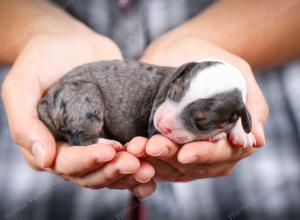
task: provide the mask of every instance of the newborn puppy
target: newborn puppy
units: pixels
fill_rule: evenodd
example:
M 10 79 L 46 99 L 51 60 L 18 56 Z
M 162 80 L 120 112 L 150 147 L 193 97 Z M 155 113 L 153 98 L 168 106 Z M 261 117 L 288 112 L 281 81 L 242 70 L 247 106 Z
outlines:
M 175 142 L 182 144 L 197 140 L 204 140 L 215 141 L 227 137 L 228 132 L 229 138 L 233 144 L 245 147 L 250 147 L 255 145 L 255 139 L 251 133 L 251 117 L 246 107 L 246 85 L 245 80 L 241 72 L 233 66 L 223 61 L 213 60 L 203 60 L 198 63 L 190 63 L 182 66 L 176 71 L 166 98 L 158 107 L 154 113 L 154 125 L 157 130 Z
M 73 145 L 87 145 L 95 143 L 103 143 L 110 144 L 117 149 L 123 149 L 122 145 L 136 136 L 144 136 L 149 137 L 159 132 L 176 143 L 182 144 L 197 140 L 204 140 L 215 141 L 226 138 L 229 133 L 229 139 L 233 144 L 245 147 L 255 146 L 255 139 L 251 132 L 251 117 L 245 105 L 246 101 L 246 84 L 243 76 L 238 69 L 223 61 L 213 60 L 206 60 L 188 63 L 176 68 L 156 66 L 135 61 L 124 61 L 115 60 L 95 62 L 83 65 L 72 70 L 53 86 L 48 91 L 40 101 L 38 108 L 39 117 L 50 130 L 57 140 L 66 141 Z

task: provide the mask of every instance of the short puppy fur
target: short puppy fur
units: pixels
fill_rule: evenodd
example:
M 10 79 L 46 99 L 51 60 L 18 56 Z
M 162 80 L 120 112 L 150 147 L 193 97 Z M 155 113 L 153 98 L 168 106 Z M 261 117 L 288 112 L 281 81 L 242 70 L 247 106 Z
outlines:
M 176 143 L 182 144 L 197 140 L 204 140 L 215 141 L 228 137 L 233 144 L 245 147 L 255 146 L 255 139 L 251 132 L 251 117 L 246 107 L 246 84 L 243 76 L 238 69 L 223 61 L 210 59 L 196 62 L 187 63 L 177 68 L 157 66 L 135 61 L 122 61 L 118 60 L 94 62 L 82 65 L 70 71 L 59 81 L 51 87 L 40 101 L 38 108 L 39 116 L 58 141 L 66 141 L 72 145 L 88 145 L 96 143 L 104 143 L 113 145 L 117 149 L 122 149 L 124 144 L 136 136 L 142 136 L 149 137 L 159 132 Z

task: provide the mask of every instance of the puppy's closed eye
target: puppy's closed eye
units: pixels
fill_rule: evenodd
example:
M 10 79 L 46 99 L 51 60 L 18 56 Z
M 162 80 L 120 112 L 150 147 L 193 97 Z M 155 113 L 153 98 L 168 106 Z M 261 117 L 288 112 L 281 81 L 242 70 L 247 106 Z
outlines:
M 199 111 L 196 113 L 196 116 L 198 120 L 205 119 L 207 116 L 207 112 Z
M 224 129 L 226 127 L 227 123 L 222 123 L 218 125 L 219 130 L 220 129 Z
M 203 131 L 206 130 L 206 123 L 205 125 L 206 118 L 199 118 L 195 120 L 195 124 L 197 128 L 199 131 Z

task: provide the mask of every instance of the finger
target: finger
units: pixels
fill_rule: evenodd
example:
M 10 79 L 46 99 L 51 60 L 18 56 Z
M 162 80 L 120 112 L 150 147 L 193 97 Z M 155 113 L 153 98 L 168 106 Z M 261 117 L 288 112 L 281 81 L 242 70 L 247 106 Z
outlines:
M 214 177 L 227 175 L 232 172 L 234 167 L 237 162 L 238 161 L 232 161 L 215 164 L 179 164 L 175 167 L 169 166 L 163 161 L 157 161 L 157 159 L 153 158 L 154 161 L 150 161 L 155 163 L 156 177 L 163 180 L 168 181 L 174 182 L 181 181 L 190 181 L 195 179 L 204 178 Z
M 138 136 L 138 137 L 133 138 L 132 140 L 125 145 L 128 152 L 132 154 L 137 157 L 144 157 L 146 154 L 146 146 L 148 139 L 143 137 Z
M 256 139 L 256 147 L 260 147 L 264 145 L 265 143 L 265 137 L 263 128 L 269 114 L 269 109 L 265 99 L 260 88 L 255 79 L 250 66 L 248 64 L 244 64 L 242 68 L 242 72 L 244 73 L 246 79 L 248 91 L 247 103 L 247 107 L 252 117 L 252 128 L 251 132 L 252 132 Z
M 137 171 L 137 172 L 133 174 L 135 180 L 140 183 L 146 183 L 150 181 L 154 176 L 155 175 L 155 171 L 152 165 L 149 163 L 145 161 L 141 161 L 140 163 L 140 167 Z
M 246 155 L 248 155 L 254 152 L 254 148 L 246 148 L 234 147 L 230 145 L 226 139 L 213 143 L 203 141 L 199 141 L 186 144 L 179 150 L 177 158 L 179 162 L 183 164 L 194 163 L 208 164 L 219 163 L 227 161 L 233 161 L 237 160 Z
M 143 161 L 140 162 L 140 167 L 137 171 L 137 172 L 131 175 L 126 176 L 113 183 L 113 184 L 109 186 L 109 188 L 116 189 L 128 189 L 133 187 L 137 185 L 142 183 L 146 183 L 151 181 L 155 174 L 155 171 L 152 165 L 147 162 Z
M 32 169 L 36 170 L 37 171 L 44 171 L 44 169 L 42 169 L 30 152 L 29 152 L 24 148 L 21 147 L 20 150 L 22 154 L 24 159 L 25 159 Z
M 156 185 L 154 181 L 153 180 L 147 183 L 141 184 L 140 184 L 132 188 L 131 190 L 134 195 L 140 198 L 144 198 L 149 196 L 153 193 L 154 193 L 156 189 Z
M 133 187 L 139 184 L 140 184 L 140 183 L 136 181 L 133 175 L 126 175 L 128 176 L 124 176 L 120 178 L 120 179 L 113 183 L 109 185 L 108 184 L 108 188 L 113 189 L 128 189 Z
M 155 157 L 164 158 L 169 158 L 175 155 L 177 152 L 179 148 L 177 145 L 167 138 L 163 136 L 158 134 L 159 135 L 155 135 L 149 139 L 146 145 L 146 153 L 151 156 Z
M 39 87 L 31 86 L 34 84 L 39 85 L 38 79 L 35 77 L 31 77 L 30 74 L 17 74 L 9 73 L 6 78 L 2 86 L 2 97 L 7 115 L 10 131 L 12 138 L 16 143 L 30 152 L 37 163 L 41 168 L 50 167 L 54 159 L 56 150 L 55 140 L 51 134 L 41 121 L 38 118 L 36 107 L 40 98 L 42 93 Z
M 182 167 L 181 172 L 184 174 L 179 176 L 173 181 L 190 181 L 196 179 L 204 178 L 217 177 L 229 175 L 234 169 L 235 164 L 238 162 L 234 161 L 232 162 L 225 162 L 220 164 L 204 165 L 191 165 Z
M 264 145 L 265 143 L 265 136 L 263 127 L 268 117 L 269 113 L 268 107 L 263 97 L 262 97 L 257 98 L 262 100 L 260 100 L 255 101 L 253 98 L 249 98 L 249 101 L 247 105 L 249 109 L 250 113 L 252 117 L 252 128 L 251 132 L 252 132 L 256 140 L 256 144 L 255 147 L 260 147 Z M 260 103 L 258 106 L 257 103 Z
M 88 146 L 70 146 L 64 143 L 59 143 L 58 146 L 57 155 L 55 163 L 53 167 L 54 171 L 60 174 L 75 176 L 76 175 L 81 176 L 86 174 L 100 167 L 105 163 L 112 160 L 115 157 L 116 153 L 113 147 L 109 145 L 101 144 L 96 144 Z
M 166 161 L 161 160 L 156 158 L 147 158 L 148 162 L 154 167 L 155 171 L 155 178 L 167 181 L 173 181 L 179 176 L 183 175 L 180 171 L 180 167 L 174 167 Z
M 140 167 L 140 163 L 138 159 L 132 155 L 126 152 L 119 152 L 112 161 L 109 162 L 99 169 L 90 173 L 83 177 L 71 177 L 70 179 L 74 182 L 84 187 L 93 188 L 100 188 L 105 187 L 115 182 L 125 175 L 131 174 L 136 172 L 139 168 Z

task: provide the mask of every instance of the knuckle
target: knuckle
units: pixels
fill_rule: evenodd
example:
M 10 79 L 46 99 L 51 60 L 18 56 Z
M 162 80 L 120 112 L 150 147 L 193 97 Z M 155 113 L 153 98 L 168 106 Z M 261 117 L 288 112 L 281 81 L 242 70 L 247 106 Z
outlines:
M 144 137 L 140 136 L 137 136 L 133 138 L 132 141 L 136 142 L 140 142 L 148 140 Z
M 205 177 L 209 175 L 211 173 L 209 169 L 207 168 L 203 168 L 205 167 L 198 169 L 197 171 L 197 175 L 199 175 L 201 177 Z
M 92 187 L 92 185 L 88 184 L 86 181 L 81 178 L 75 178 L 77 179 L 73 179 L 72 181 L 77 184 L 81 186 L 81 187 L 88 188 Z
M 113 173 L 106 175 L 105 180 L 107 182 L 114 182 L 112 181 L 116 180 L 117 175 L 116 174 L 114 171 Z
M 64 177 L 68 178 L 66 177 L 71 178 L 72 178 L 72 175 L 69 175 L 68 172 L 63 172 L 59 170 L 61 169 L 53 168 L 47 168 L 44 170 L 46 170 L 58 176 Z
M 215 176 L 221 176 L 219 177 L 224 176 L 230 175 L 234 170 L 235 168 L 235 163 L 236 165 L 235 161 L 234 163 L 232 163 L 225 168 L 221 171 L 217 173 L 215 173 Z
M 226 176 L 229 175 L 233 172 L 234 168 L 235 167 L 231 167 L 223 171 L 222 176 Z
M 134 185 L 138 183 L 138 181 L 136 181 L 135 177 L 133 175 L 129 175 L 128 177 L 124 179 L 124 182 L 126 186 L 130 186 Z
M 203 147 L 203 151 L 197 154 L 195 153 L 196 158 L 197 156 L 197 160 L 199 163 L 210 164 L 208 163 L 213 163 L 217 160 L 220 149 L 223 149 L 218 146 L 217 144 L 216 148 L 208 147 L 208 146 L 204 149 Z
M 33 158 L 31 154 L 30 155 L 29 151 L 22 147 L 21 146 L 20 150 L 24 159 L 33 170 L 38 171 L 49 171 L 45 168 L 41 168 L 36 162 Z
M 241 154 L 239 159 L 242 159 L 249 156 L 253 153 L 255 152 L 255 148 L 250 147 L 252 148 L 248 147 L 250 148 L 244 150 L 242 154 Z
M 152 139 L 156 139 L 167 138 L 162 135 L 160 134 L 155 134 L 155 135 L 150 138 Z
M 11 138 L 15 143 L 19 145 L 23 145 L 24 144 L 22 140 L 23 140 L 23 136 L 24 136 L 23 132 L 20 128 L 12 127 L 10 133 Z
M 87 188 L 94 190 L 101 188 L 103 188 L 103 186 L 99 185 L 88 185 L 84 187 Z
M 55 170 L 55 174 L 59 175 L 72 176 L 77 176 L 79 173 L 76 172 L 71 170 L 63 170 L 63 168 L 58 168 Z
M 66 181 L 70 181 L 69 177 L 67 176 L 69 175 L 59 175 L 62 179 Z
M 33 170 L 42 172 L 45 171 L 45 170 L 40 167 L 36 164 L 30 161 L 27 161 L 28 164 Z
M 83 154 L 85 153 L 81 154 L 82 167 L 84 170 L 87 169 L 92 168 L 90 167 L 97 163 L 97 157 L 91 153 L 87 154 Z

